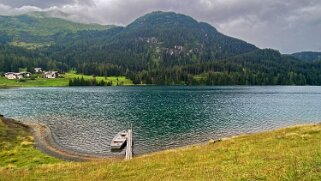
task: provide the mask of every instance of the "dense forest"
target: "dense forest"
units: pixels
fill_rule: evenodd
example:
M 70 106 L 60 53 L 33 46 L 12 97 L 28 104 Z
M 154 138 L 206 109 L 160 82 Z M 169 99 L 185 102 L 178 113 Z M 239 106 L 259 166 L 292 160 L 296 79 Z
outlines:
M 321 61 L 321 52 L 297 52 L 299 53 L 295 53 L 291 55 L 301 60 L 312 61 Z
M 284 55 L 275 50 L 267 49 L 260 49 L 249 43 L 222 34 L 209 24 L 198 22 L 190 17 L 176 13 L 154 12 L 137 19 L 126 27 L 108 26 L 95 26 L 91 28 L 77 24 L 68 24 L 69 30 L 65 28 L 60 32 L 58 28 L 53 32 L 49 32 L 46 37 L 50 42 L 43 43 L 44 32 L 48 28 L 38 32 L 29 28 L 19 31 L 19 36 L 13 36 L 0 28 L 0 72 L 18 71 L 19 68 L 26 68 L 32 72 L 34 67 L 40 67 L 46 70 L 56 70 L 63 72 L 76 69 L 78 73 L 99 76 L 114 76 L 125 75 L 136 84 L 177 85 L 177 84 L 186 85 L 321 85 L 321 61 L 317 59 L 313 61 L 302 59 L 298 56 Z M 38 27 L 47 26 L 48 22 L 42 25 L 43 19 L 37 23 L 37 15 L 30 18 L 15 18 L 14 22 L 25 27 L 31 26 L 36 23 Z M 101 85 L 97 82 L 87 81 L 70 80 L 70 85 L 92 84 Z M 66 23 L 62 21 L 54 19 L 55 23 Z M 35 38 L 39 33 L 41 38 Z M 9 18 L 12 26 L 13 20 Z

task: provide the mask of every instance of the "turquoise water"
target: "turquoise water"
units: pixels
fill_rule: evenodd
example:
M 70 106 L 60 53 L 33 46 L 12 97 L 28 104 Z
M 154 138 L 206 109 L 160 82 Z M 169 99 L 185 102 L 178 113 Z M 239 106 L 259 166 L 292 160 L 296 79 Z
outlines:
M 67 149 L 91 154 L 104 155 L 118 155 L 123 153 L 111 153 L 109 145 L 111 140 L 116 133 L 133 125 L 134 133 L 134 153 L 139 154 L 203 142 L 210 139 L 216 139 L 232 135 L 262 131 L 297 124 L 321 122 L 321 87 L 289 87 L 285 86 L 273 87 L 234 87 L 171 87 L 141 86 L 139 87 L 88 87 L 66 88 L 34 88 L 0 89 L 0 113 L 8 117 L 28 122 L 38 122 L 48 125 L 51 129 L 55 139 L 59 144 Z

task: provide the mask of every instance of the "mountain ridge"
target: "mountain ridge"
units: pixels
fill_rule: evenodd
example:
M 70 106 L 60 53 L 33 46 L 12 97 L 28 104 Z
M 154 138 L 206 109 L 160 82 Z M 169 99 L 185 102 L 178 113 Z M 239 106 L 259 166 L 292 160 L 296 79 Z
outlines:
M 114 76 L 125 75 L 135 83 L 169 85 L 181 84 L 196 85 L 315 85 L 321 85 L 321 67 L 320 62 L 308 62 L 297 59 L 293 56 L 283 55 L 278 51 L 269 49 L 259 49 L 254 45 L 239 39 L 227 36 L 217 31 L 217 29 L 206 23 L 197 21 L 191 17 L 173 12 L 158 12 L 149 13 L 138 18 L 127 26 L 123 27 L 115 26 L 104 29 L 85 29 L 77 31 L 59 31 L 46 36 L 38 36 L 36 31 L 34 34 L 23 33 L 21 44 L 16 43 L 6 33 L 0 24 L 0 44 L 5 47 L 0 49 L 0 66 L 0 72 L 15 71 L 22 67 L 27 67 L 30 71 L 34 67 L 42 67 L 61 71 L 76 70 L 82 74 L 102 76 Z M 38 62 L 29 57 L 30 53 L 23 51 L 15 46 L 28 49 Z M 25 16 L 20 20 L 28 22 L 30 18 Z
M 299 52 L 291 54 L 293 56 L 301 60 L 306 61 L 320 61 L 321 59 L 321 52 L 307 51 L 302 51 L 304 52 Z
M 52 36 L 58 33 L 67 33 L 69 32 L 74 33 L 78 31 L 89 30 L 105 30 L 114 26 L 106 26 L 95 24 L 86 24 L 78 23 L 63 19 L 54 17 L 47 17 L 44 13 L 38 12 L 31 13 L 13 16 L 0 16 L 0 33 L 8 36 L 11 42 L 23 42 L 27 44 L 32 43 L 47 44 L 53 41 L 50 36 Z

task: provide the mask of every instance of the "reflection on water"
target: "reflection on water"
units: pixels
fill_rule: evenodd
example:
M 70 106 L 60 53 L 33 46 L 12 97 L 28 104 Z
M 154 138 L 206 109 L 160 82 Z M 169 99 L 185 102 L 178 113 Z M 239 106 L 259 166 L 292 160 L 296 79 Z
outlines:
M 109 145 L 114 135 L 120 131 L 129 128 L 132 122 L 134 131 L 134 152 L 138 154 L 202 142 L 211 139 L 215 139 L 233 134 L 254 132 L 296 124 L 317 122 L 321 121 L 321 87 L 291 87 L 282 86 L 278 87 L 111 87 L 51 88 L 25 88 L 0 90 L 0 112 L 6 116 L 20 120 L 44 123 L 50 127 L 56 140 L 60 145 L 72 150 L 88 153 L 107 155 L 118 155 L 123 153 L 111 153 Z

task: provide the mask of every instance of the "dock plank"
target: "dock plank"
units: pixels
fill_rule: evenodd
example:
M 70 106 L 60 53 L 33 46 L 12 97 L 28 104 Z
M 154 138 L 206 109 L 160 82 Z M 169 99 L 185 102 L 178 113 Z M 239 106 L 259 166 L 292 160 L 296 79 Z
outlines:
M 132 143 L 132 129 L 130 129 L 128 130 L 127 141 L 126 151 L 126 155 L 125 159 L 128 160 L 132 159 L 133 155 L 132 148 L 133 144 Z

